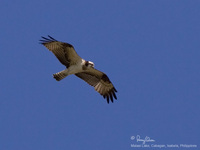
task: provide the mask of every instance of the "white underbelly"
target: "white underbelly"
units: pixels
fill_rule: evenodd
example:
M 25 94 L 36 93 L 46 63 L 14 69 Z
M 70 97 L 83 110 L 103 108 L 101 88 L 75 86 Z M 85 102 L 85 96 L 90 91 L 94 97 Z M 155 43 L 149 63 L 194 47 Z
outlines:
M 66 73 L 69 75 L 78 73 L 83 71 L 82 68 L 82 66 L 80 65 L 74 65 L 70 66 L 67 70 L 66 68 Z

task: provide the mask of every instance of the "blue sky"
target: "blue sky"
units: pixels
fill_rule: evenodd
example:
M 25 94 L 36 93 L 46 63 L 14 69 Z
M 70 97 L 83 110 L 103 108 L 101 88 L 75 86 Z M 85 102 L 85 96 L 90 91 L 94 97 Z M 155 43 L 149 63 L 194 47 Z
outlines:
M 200 26 L 200 0 L 184 0 L 180 1 L 168 0 L 161 1 L 157 0 L 147 1 L 141 0 L 109 1 L 103 0 L 99 1 L 87 0 L 83 1 L 77 0 L 72 1 L 58 0 L 41 1 L 37 0 L 31 1 L 7 1 L 3 0 L 0 5 L 1 21 L 0 47 L 1 51 L 0 60 L 1 73 L 0 96 L 0 150 L 19 150 L 23 149 L 30 150 L 37 150 L 96 149 L 110 150 L 137 149 L 129 145 L 142 143 L 130 138 L 138 135 L 143 139 L 147 136 L 156 141 L 145 144 L 193 144 L 199 147 L 200 119 L 199 121 L 200 107 Z M 96 68 L 106 73 L 118 91 L 117 95 L 118 100 L 108 104 L 93 88 L 73 75 L 59 82 L 52 78 L 52 74 L 64 69 L 55 56 L 39 43 L 40 37 L 50 35 L 56 39 L 73 44 L 78 54 L 85 59 L 94 62 Z

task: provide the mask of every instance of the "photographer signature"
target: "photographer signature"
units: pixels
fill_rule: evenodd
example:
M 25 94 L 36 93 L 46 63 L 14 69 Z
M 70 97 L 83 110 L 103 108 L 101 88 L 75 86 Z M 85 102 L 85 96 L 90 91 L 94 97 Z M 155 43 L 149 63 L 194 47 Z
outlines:
M 156 141 L 147 136 L 143 139 L 139 136 L 141 135 L 137 135 L 136 138 L 137 142 L 142 142 L 144 144 L 147 142 L 154 142 Z

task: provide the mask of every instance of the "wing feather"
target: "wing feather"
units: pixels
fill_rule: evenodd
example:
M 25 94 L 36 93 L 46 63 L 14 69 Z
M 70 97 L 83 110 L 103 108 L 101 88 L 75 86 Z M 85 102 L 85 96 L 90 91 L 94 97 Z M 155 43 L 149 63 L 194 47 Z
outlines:
M 81 61 L 81 57 L 77 54 L 74 48 L 71 44 L 62 42 L 60 42 L 56 40 L 50 36 L 47 37 L 49 38 L 43 37 L 42 38 L 44 39 L 40 40 L 42 44 L 54 54 L 60 62 L 68 68 L 70 65 L 75 64 L 80 61 Z
M 86 82 L 90 85 L 94 87 L 97 92 L 101 94 L 104 98 L 105 99 L 107 99 L 108 104 L 110 99 L 112 103 L 113 101 L 113 96 L 117 101 L 117 98 L 115 92 L 117 92 L 117 91 L 110 80 L 109 80 L 108 76 L 104 73 L 100 71 L 93 68 L 92 68 L 88 70 L 87 71 L 75 74 L 76 76 L 80 78 Z

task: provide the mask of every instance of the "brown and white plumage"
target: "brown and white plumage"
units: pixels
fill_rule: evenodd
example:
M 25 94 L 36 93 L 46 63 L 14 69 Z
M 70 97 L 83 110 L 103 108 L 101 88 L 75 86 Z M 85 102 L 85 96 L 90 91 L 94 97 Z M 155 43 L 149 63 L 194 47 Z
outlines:
M 71 44 L 60 42 L 56 40 L 50 36 L 49 37 L 48 35 L 49 39 L 44 37 L 41 37 L 44 39 L 40 40 L 42 45 L 43 44 L 47 49 L 48 49 L 57 57 L 60 62 L 68 68 L 71 65 L 75 64 L 80 61 L 81 61 L 82 58 L 78 55 L 74 49 L 74 48 Z
M 110 99 L 112 103 L 113 101 L 113 96 L 116 100 L 117 98 L 115 92 L 117 92 L 117 91 L 111 82 L 106 74 L 94 68 L 94 63 L 90 61 L 86 61 L 79 56 L 74 49 L 74 47 L 70 44 L 62 42 L 60 42 L 56 40 L 50 36 L 48 36 L 49 38 L 42 37 L 41 44 L 42 44 L 54 54 L 62 64 L 66 66 L 67 69 L 64 70 L 53 75 L 56 80 L 59 81 L 71 74 L 74 74 L 86 82 L 90 85 L 94 87 L 96 91 L 100 93 L 105 99 L 106 97 L 108 104 Z
M 107 75 L 100 71 L 93 68 L 92 68 L 88 71 L 74 74 L 76 75 L 76 76 L 82 79 L 90 85 L 94 87 L 96 91 L 100 93 L 104 98 L 106 98 L 108 103 L 109 103 L 109 99 L 110 99 L 112 103 L 113 101 L 113 96 L 116 100 L 117 98 L 115 92 L 117 92 L 117 91 L 107 76 Z

